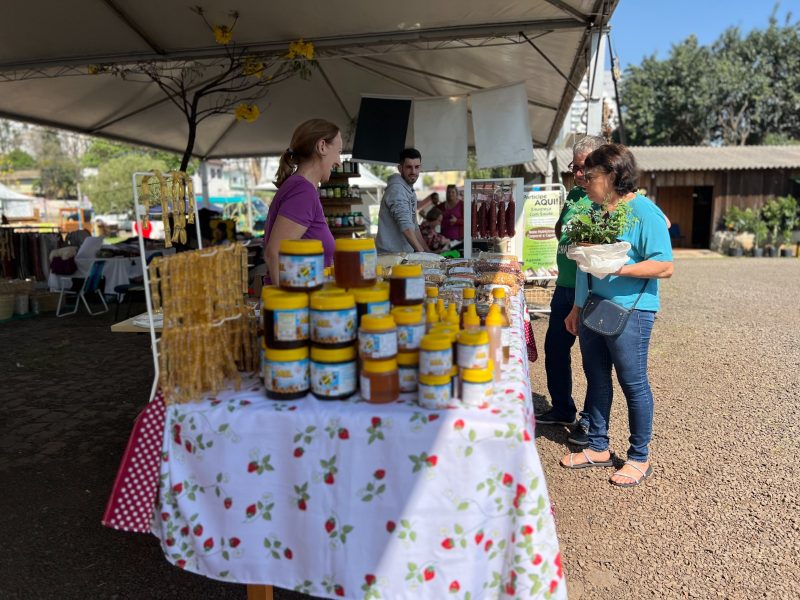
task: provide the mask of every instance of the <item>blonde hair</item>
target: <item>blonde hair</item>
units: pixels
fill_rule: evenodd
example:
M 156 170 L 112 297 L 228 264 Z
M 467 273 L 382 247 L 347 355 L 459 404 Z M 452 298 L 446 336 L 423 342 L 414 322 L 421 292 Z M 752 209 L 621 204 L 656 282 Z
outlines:
M 310 119 L 300 124 L 294 131 L 290 145 L 281 156 L 274 183 L 279 188 L 286 179 L 303 163 L 313 159 L 316 151 L 316 144 L 322 139 L 331 144 L 333 140 L 340 131 L 339 127 L 325 119 Z

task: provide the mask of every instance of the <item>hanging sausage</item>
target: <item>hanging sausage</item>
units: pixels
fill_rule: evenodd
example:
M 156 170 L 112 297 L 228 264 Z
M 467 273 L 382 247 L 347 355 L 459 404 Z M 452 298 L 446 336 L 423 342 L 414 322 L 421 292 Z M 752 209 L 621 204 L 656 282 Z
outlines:
M 506 220 L 505 218 L 507 237 L 515 237 L 515 227 L 516 215 L 515 202 L 513 197 L 509 199 L 508 204 L 506 210 Z
M 473 239 L 478 237 L 478 229 L 479 225 L 478 220 L 478 206 L 476 202 L 471 202 L 471 235 Z
M 479 233 L 478 237 L 482 239 L 487 237 L 488 230 L 487 225 L 487 211 L 486 202 L 480 202 L 480 205 L 478 209 L 478 213 Z
M 488 204 L 488 212 L 487 216 L 488 224 L 488 230 L 490 237 L 497 237 L 497 215 L 498 203 L 496 198 L 492 198 Z
M 497 217 L 497 237 L 502 238 L 507 237 L 506 224 L 506 208 L 504 203 L 501 200 L 498 204 Z

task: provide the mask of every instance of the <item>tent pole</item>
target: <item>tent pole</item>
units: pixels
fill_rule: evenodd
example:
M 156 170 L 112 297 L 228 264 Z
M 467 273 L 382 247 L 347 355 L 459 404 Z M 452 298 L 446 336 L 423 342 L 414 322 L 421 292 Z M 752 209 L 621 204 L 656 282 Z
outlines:
M 203 198 L 202 207 L 207 209 L 210 208 L 210 199 L 209 184 L 207 162 L 201 159 L 200 166 L 201 186 Z

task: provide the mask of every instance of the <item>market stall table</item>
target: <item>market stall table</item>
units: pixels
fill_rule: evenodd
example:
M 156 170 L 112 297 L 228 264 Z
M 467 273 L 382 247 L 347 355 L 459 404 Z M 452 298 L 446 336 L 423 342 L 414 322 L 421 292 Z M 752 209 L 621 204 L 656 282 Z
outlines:
M 240 391 L 228 390 L 194 403 L 167 406 L 158 497 L 152 525 L 168 560 L 180 568 L 223 581 L 277 586 L 327 598 L 404 598 L 567 597 L 553 515 L 534 439 L 530 383 L 523 330 L 521 298 L 513 298 L 510 313 L 516 325 L 509 364 L 491 402 L 482 408 L 429 411 L 416 405 L 410 393 L 394 404 L 378 405 L 360 401 L 326 402 L 309 397 L 296 401 L 269 401 L 258 378 L 245 379 Z M 266 592 L 251 585 L 251 593 Z

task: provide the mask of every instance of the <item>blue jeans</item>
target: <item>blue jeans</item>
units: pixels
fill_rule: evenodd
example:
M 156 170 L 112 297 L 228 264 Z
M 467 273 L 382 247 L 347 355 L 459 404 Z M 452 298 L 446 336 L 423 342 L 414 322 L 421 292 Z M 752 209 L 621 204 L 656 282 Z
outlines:
M 623 331 L 617 336 L 605 336 L 595 333 L 581 324 L 579 334 L 584 370 L 587 380 L 587 392 L 585 409 L 589 416 L 589 449 L 600 452 L 609 449 L 608 433 L 613 391 L 611 377 L 612 364 L 616 371 L 617 377 L 627 401 L 630 432 L 628 459 L 639 462 L 648 461 L 648 448 L 652 434 L 653 408 L 653 395 L 648 381 L 647 366 L 649 343 L 655 318 L 655 312 L 633 310 Z
M 556 285 L 550 306 L 551 310 L 544 348 L 545 354 L 545 369 L 547 381 L 547 386 L 555 415 L 566 421 L 571 421 L 575 418 L 577 410 L 572 394 L 571 349 L 577 338 L 567 331 L 564 321 L 574 305 L 575 289 Z M 588 417 L 584 411 L 580 416 L 580 424 L 588 429 Z

